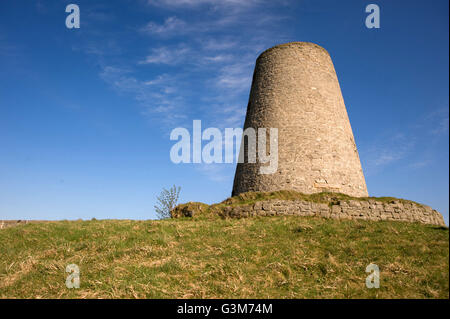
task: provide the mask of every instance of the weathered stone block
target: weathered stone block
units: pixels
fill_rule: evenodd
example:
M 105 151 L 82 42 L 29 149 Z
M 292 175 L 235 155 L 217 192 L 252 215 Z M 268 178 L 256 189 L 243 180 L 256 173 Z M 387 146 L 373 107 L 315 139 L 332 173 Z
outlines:
M 342 211 L 341 207 L 338 205 L 332 205 L 332 206 L 331 210 L 332 214 L 340 214 Z

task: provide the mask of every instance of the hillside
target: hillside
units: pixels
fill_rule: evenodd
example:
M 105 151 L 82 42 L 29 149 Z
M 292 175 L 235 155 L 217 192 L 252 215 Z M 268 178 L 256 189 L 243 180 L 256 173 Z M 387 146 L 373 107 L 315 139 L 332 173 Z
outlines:
M 386 221 L 341 220 L 325 219 L 314 217 L 276 216 L 239 219 L 202 218 L 195 219 L 185 218 L 155 221 L 105 220 L 51 222 L 21 225 L 0 230 L 0 298 L 449 298 L 449 228 L 421 224 Z M 66 266 L 73 263 L 79 265 L 81 276 L 81 288 L 69 289 L 65 287 Z M 372 262 L 380 267 L 380 289 L 369 289 L 365 287 L 366 268 Z

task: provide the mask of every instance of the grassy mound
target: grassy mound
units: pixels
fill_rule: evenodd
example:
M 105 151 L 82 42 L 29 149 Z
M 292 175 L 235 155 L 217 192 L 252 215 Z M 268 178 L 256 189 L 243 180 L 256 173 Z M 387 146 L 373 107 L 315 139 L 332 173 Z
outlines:
M 393 222 L 345 221 L 318 218 L 276 217 L 245 219 L 191 219 L 185 218 L 154 221 L 107 220 L 74 221 L 28 224 L 0 230 L 0 297 L 6 298 L 242 298 L 449 298 L 449 234 L 447 228 L 410 223 Z M 77 264 L 80 269 L 81 288 L 68 290 L 65 285 L 67 274 L 64 269 L 70 264 Z M 372 262 L 380 267 L 380 289 L 369 289 L 365 287 L 366 268 Z
M 254 202 L 274 199 L 285 200 L 301 200 L 319 203 L 326 203 L 335 202 L 341 200 L 352 200 L 365 201 L 370 199 L 385 202 L 397 201 L 402 202 L 412 202 L 421 205 L 412 201 L 393 197 L 354 197 L 344 194 L 332 192 L 325 192 L 310 194 L 306 194 L 294 191 L 286 190 L 280 190 L 282 191 L 266 192 L 251 192 L 243 193 L 227 199 L 220 203 L 224 205 L 238 205 L 256 203 Z
M 282 191 L 266 192 L 247 192 L 228 198 L 220 203 L 209 205 L 198 202 L 190 202 L 185 204 L 181 204 L 176 207 L 172 213 L 172 217 L 176 218 L 183 217 L 209 217 L 218 215 L 219 211 L 228 206 L 238 206 L 242 205 L 253 204 L 259 201 L 272 200 L 276 199 L 281 200 L 300 200 L 318 203 L 325 203 L 330 205 L 342 200 L 355 200 L 360 201 L 375 200 L 379 202 L 390 202 L 395 201 L 403 203 L 413 203 L 417 205 L 423 205 L 409 200 L 392 197 L 354 197 L 339 193 L 329 192 L 325 192 L 310 194 L 304 194 L 299 192 L 286 190 L 280 190 Z

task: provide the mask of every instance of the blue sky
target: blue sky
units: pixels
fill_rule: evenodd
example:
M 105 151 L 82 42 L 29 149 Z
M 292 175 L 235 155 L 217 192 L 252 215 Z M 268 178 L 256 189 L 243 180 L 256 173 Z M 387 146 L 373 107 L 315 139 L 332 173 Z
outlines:
M 177 127 L 191 128 L 193 119 L 202 120 L 202 127 L 242 127 L 246 108 L 255 60 L 260 53 L 273 45 L 293 41 L 307 41 L 317 43 L 328 50 L 334 62 L 359 151 L 370 195 L 402 197 L 430 205 L 442 213 L 448 225 L 449 203 L 449 82 L 448 1 L 325 1 L 201 0 L 45 1 L 5 0 L 0 2 L 0 219 L 155 218 L 153 206 L 161 189 L 175 184 L 182 187 L 180 201 L 218 202 L 230 196 L 236 164 L 173 164 L 168 154 L 174 142 L 169 139 L 170 131 Z M 381 29 L 365 28 L 365 7 L 372 2 L 381 8 Z M 70 2 L 79 5 L 81 13 L 81 29 L 67 29 L 65 8 Z

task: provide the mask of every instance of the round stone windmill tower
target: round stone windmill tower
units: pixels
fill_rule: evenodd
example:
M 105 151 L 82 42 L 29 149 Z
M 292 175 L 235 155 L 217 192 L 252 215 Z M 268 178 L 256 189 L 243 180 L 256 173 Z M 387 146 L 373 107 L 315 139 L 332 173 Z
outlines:
M 255 68 L 244 128 L 255 128 L 278 129 L 278 170 L 272 174 L 261 174 L 259 167 L 267 165 L 257 161 L 253 163 L 244 162 L 237 165 L 233 188 L 233 196 L 248 191 L 257 191 L 294 190 L 308 194 L 325 191 L 339 192 L 353 196 L 368 196 L 366 185 L 351 127 L 335 70 L 330 56 L 326 50 L 316 44 L 303 42 L 293 42 L 276 46 L 265 51 L 258 57 Z M 245 160 L 247 159 L 248 145 L 242 141 Z

